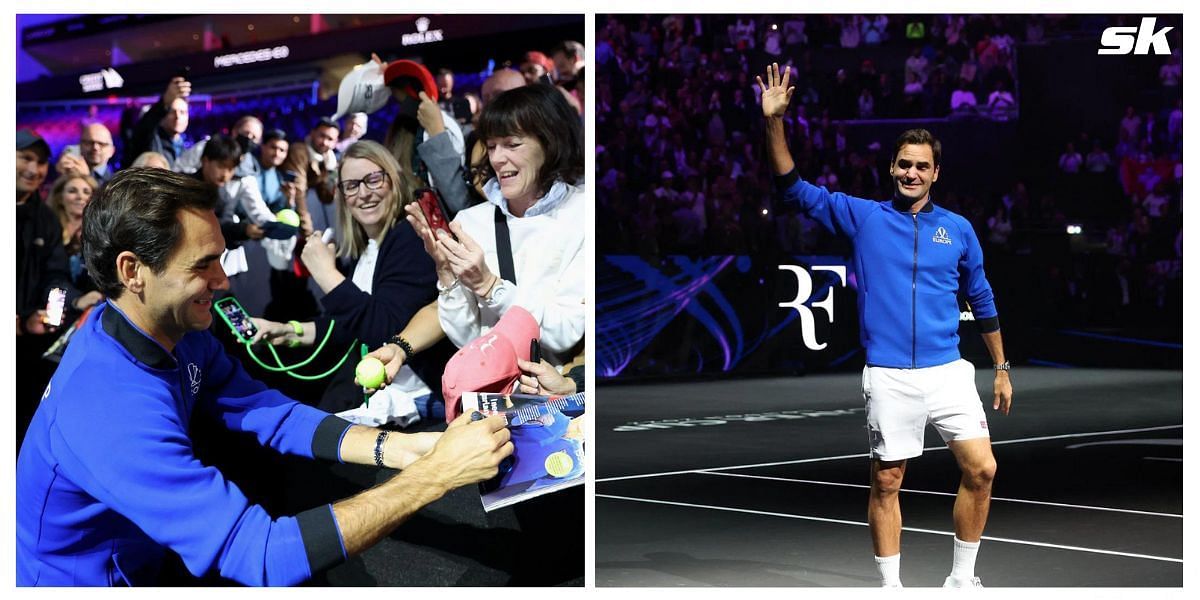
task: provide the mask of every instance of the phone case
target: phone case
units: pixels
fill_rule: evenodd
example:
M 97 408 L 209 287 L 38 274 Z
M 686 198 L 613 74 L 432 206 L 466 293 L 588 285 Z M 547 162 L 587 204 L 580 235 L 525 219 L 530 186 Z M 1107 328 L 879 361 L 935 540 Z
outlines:
M 257 328 L 239 302 L 231 295 L 214 302 L 214 309 L 217 314 L 227 325 L 237 338 L 243 342 L 250 342 L 257 333 Z

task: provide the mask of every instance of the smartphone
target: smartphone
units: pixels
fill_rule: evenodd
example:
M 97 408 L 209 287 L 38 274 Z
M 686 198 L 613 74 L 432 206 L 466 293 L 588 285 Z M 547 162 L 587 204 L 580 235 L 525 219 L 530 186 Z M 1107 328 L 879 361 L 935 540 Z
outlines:
M 535 363 L 541 363 L 541 358 L 540 343 L 537 338 L 533 338 L 530 343 L 530 356 L 529 361 Z
M 81 152 L 80 145 L 76 144 L 72 144 L 65 147 L 63 151 L 64 154 L 73 155 L 71 156 L 81 157 Z
M 190 70 L 191 70 L 189 66 L 183 66 L 176 71 L 175 76 L 183 78 L 185 80 L 189 80 L 190 76 Z
M 239 341 L 246 343 L 252 341 L 258 330 L 245 310 L 233 296 L 228 296 L 215 302 L 214 307 L 217 313 L 230 328 Z
M 280 175 L 280 180 L 284 183 L 293 183 L 297 180 L 299 175 L 296 171 L 290 170 L 283 170 Z
M 441 230 L 453 237 L 453 235 L 448 227 L 449 223 L 446 217 L 446 212 L 443 206 L 440 198 L 434 190 L 427 188 L 422 188 L 415 191 L 415 196 L 427 223 L 431 230 Z
M 58 327 L 62 325 L 65 306 L 66 291 L 61 288 L 53 288 L 49 293 L 43 323 L 52 327 Z

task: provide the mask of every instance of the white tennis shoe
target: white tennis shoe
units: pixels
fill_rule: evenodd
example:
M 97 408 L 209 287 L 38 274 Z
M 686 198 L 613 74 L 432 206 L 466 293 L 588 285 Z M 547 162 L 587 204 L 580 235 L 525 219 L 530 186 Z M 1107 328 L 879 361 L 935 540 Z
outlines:
M 954 577 L 947 577 L 942 587 L 947 588 L 984 588 L 979 577 L 972 577 L 968 579 L 961 579 Z

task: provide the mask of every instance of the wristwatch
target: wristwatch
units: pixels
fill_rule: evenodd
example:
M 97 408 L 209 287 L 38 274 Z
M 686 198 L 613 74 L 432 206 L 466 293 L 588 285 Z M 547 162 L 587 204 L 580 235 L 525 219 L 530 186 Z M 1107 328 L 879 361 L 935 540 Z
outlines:
M 998 371 L 1010 371 L 1011 367 L 1009 361 L 1006 361 L 1000 364 L 995 364 L 993 368 Z

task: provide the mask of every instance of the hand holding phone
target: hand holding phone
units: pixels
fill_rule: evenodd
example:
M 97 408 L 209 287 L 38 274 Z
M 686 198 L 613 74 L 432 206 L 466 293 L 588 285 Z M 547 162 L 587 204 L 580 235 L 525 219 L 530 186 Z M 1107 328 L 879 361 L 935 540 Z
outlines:
M 415 192 L 416 199 L 428 226 L 432 232 L 439 230 L 443 231 L 448 235 L 456 239 L 449 227 L 449 222 L 446 216 L 446 212 L 438 195 L 434 190 L 427 188 L 422 188 Z
M 43 321 L 44 324 L 50 327 L 58 327 L 62 325 L 65 308 L 66 291 L 61 288 L 53 288 L 48 295 L 48 300 Z
M 244 343 L 252 342 L 259 330 L 239 302 L 231 295 L 214 302 L 214 308 L 223 321 L 228 325 L 238 340 Z

